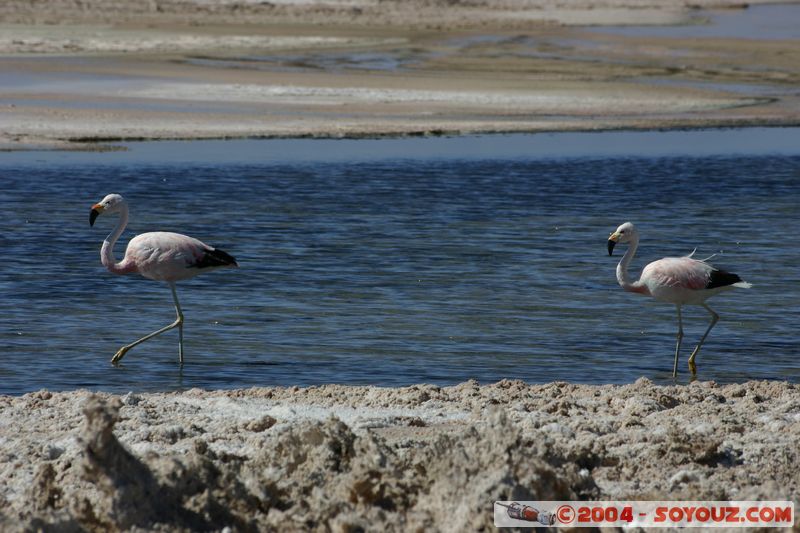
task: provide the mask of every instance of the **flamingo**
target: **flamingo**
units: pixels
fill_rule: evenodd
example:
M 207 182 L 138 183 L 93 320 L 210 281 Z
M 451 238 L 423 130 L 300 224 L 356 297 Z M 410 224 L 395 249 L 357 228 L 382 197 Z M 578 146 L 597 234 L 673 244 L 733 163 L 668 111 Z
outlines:
M 673 379 L 677 374 L 677 367 L 680 348 L 683 336 L 681 308 L 685 304 L 700 305 L 708 311 L 712 318 L 710 323 L 699 343 L 689 357 L 688 364 L 692 374 L 696 374 L 695 358 L 709 333 L 719 319 L 719 315 L 705 303 L 708 298 L 735 287 L 750 288 L 751 284 L 744 281 L 737 275 L 715 268 L 706 261 L 711 257 L 701 260 L 693 259 L 694 251 L 689 255 L 682 257 L 669 257 L 654 261 L 645 266 L 639 280 L 631 282 L 628 275 L 628 267 L 636 252 L 639 241 L 639 233 L 632 223 L 626 222 L 610 235 L 608 241 L 608 252 L 610 257 L 617 243 L 628 243 L 629 247 L 617 267 L 616 274 L 619 285 L 626 291 L 652 296 L 657 300 L 675 304 L 677 309 L 678 329 L 673 370 Z
M 119 222 L 104 241 L 101 250 L 101 262 L 109 272 L 120 275 L 138 273 L 148 279 L 167 282 L 171 290 L 177 315 L 176 321 L 120 348 L 110 361 L 116 365 L 130 349 L 151 338 L 177 327 L 179 332 L 179 363 L 184 363 L 183 328 L 184 318 L 178 298 L 175 283 L 195 276 L 200 273 L 225 267 L 239 267 L 234 258 L 225 252 L 186 235 L 168 232 L 151 232 L 138 235 L 129 241 L 123 260 L 117 263 L 113 254 L 113 247 L 126 226 L 129 218 L 129 209 L 126 201 L 120 194 L 109 194 L 91 208 L 90 219 L 90 227 L 100 215 L 119 214 Z

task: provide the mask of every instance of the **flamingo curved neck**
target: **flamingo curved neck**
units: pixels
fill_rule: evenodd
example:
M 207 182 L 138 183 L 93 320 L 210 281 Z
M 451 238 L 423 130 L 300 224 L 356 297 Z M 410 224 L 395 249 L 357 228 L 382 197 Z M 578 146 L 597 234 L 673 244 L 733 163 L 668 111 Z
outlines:
M 626 291 L 642 294 L 649 294 L 647 287 L 639 280 L 635 281 L 631 281 L 628 272 L 628 268 L 638 248 L 639 239 L 637 235 L 631 241 L 627 250 L 617 267 L 616 274 L 619 285 Z
M 108 271 L 118 274 L 128 274 L 134 270 L 128 265 L 126 265 L 124 260 L 118 264 L 114 258 L 113 249 L 116 242 L 124 230 L 128 222 L 129 214 L 127 205 L 123 205 L 120 214 L 119 220 L 116 226 L 103 242 L 101 250 L 101 261 Z

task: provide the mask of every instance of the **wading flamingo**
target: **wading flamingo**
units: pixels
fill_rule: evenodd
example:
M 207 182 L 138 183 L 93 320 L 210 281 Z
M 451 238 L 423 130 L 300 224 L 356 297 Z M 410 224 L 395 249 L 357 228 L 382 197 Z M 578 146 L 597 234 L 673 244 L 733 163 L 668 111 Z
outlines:
M 116 263 L 113 253 L 113 247 L 126 226 L 128 221 L 129 211 L 127 201 L 120 194 L 109 194 L 98 203 L 92 206 L 89 226 L 93 226 L 97 216 L 108 214 L 119 214 L 119 221 L 116 226 L 104 241 L 101 250 L 101 262 L 111 273 L 120 274 L 138 273 L 149 279 L 167 282 L 171 289 L 177 315 L 176 320 L 171 324 L 149 334 L 119 349 L 110 362 L 117 364 L 131 348 L 149 339 L 176 327 L 179 331 L 179 361 L 182 365 L 184 361 L 183 336 L 183 315 L 176 292 L 175 282 L 191 278 L 201 273 L 223 267 L 238 267 L 235 259 L 223 251 L 211 247 L 196 239 L 182 234 L 167 232 L 149 232 L 134 237 L 128 244 L 123 261 Z
M 616 269 L 616 274 L 619 285 L 627 291 L 652 296 L 657 300 L 675 304 L 677 309 L 678 329 L 673 370 L 673 377 L 677 376 L 677 367 L 681 341 L 683 337 L 681 310 L 681 306 L 685 304 L 701 305 L 711 314 L 712 320 L 701 340 L 690 356 L 688 362 L 692 374 L 696 374 L 695 358 L 709 333 L 719 319 L 719 315 L 705 304 L 705 300 L 719 293 L 735 287 L 750 288 L 751 284 L 742 280 L 738 275 L 717 269 L 704 260 L 692 259 L 693 252 L 689 256 L 663 258 L 646 265 L 638 281 L 631 282 L 628 275 L 628 267 L 636 252 L 639 241 L 639 233 L 631 222 L 626 222 L 617 228 L 608 238 L 608 252 L 611 256 L 616 243 L 628 243 L 629 247 Z

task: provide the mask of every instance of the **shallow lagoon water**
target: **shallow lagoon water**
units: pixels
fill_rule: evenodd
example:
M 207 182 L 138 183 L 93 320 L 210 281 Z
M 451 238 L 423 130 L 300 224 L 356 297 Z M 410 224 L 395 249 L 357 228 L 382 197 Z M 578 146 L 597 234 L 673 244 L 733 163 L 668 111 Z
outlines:
M 659 257 L 697 252 L 755 284 L 753 289 L 732 291 L 708 301 L 722 317 L 698 358 L 699 379 L 732 382 L 760 379 L 800 380 L 800 336 L 797 332 L 800 244 L 800 128 L 675 132 L 617 132 L 387 140 L 278 140 L 130 143 L 130 151 L 103 153 L 32 152 L 0 154 L 1 203 L 0 246 L 6 258 L 0 271 L 0 393 L 18 394 L 37 389 L 164 390 L 342 383 L 394 386 L 422 382 L 449 384 L 472 378 L 485 382 L 514 377 L 530 382 L 626 383 L 643 376 L 669 384 L 676 324 L 674 307 L 621 291 L 613 273 L 620 255 L 609 259 L 604 246 L 609 232 L 626 219 L 638 223 L 643 239 L 633 272 Z M 120 277 L 107 273 L 99 263 L 99 247 L 114 221 L 100 218 L 93 229 L 88 226 L 89 207 L 108 192 L 122 192 L 132 205 L 131 224 L 115 250 L 121 258 L 126 241 L 137 233 L 160 229 L 184 232 L 227 250 L 239 260 L 241 269 L 210 273 L 178 286 L 186 318 L 187 365 L 177 365 L 177 334 L 167 333 L 132 350 L 118 369 L 107 362 L 119 346 L 172 321 L 174 314 L 168 287 L 139 277 Z M 684 311 L 685 343 L 678 382 L 688 382 L 686 358 L 709 321 L 704 310 L 690 307 Z
M 800 25 L 796 24 L 800 16 L 800 4 L 773 4 L 771 5 L 754 5 L 741 9 L 698 11 L 695 25 L 667 26 L 660 27 L 648 26 L 612 26 L 593 28 L 593 32 L 612 33 L 620 35 L 677 38 L 709 38 L 771 40 L 786 39 L 795 40 L 800 39 Z

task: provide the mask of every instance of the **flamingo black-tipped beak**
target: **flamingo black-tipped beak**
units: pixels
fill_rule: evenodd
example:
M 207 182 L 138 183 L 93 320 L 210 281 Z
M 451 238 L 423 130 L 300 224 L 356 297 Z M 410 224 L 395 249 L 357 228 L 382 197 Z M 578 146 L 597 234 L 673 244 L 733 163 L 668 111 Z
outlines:
M 95 204 L 92 208 L 90 215 L 89 222 L 90 220 L 90 226 L 94 226 L 93 225 L 96 219 L 101 213 L 103 209 L 99 204 Z
M 615 233 L 609 237 L 607 246 L 608 248 L 608 252 L 609 256 L 611 256 L 614 248 L 617 243 L 619 236 Z

